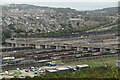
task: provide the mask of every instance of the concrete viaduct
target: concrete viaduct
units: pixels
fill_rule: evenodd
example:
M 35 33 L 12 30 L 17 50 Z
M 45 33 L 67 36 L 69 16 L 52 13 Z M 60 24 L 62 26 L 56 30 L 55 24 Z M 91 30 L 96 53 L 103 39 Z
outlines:
M 108 44 L 103 43 L 105 42 L 97 44 L 91 43 L 88 42 L 88 40 L 82 39 L 71 39 L 67 40 L 69 39 L 65 39 L 49 38 L 42 38 L 44 39 L 38 38 L 17 38 L 13 40 L 9 39 L 6 40 L 7 44 L 8 45 L 12 47 L 21 47 L 19 46 L 24 47 L 22 46 L 27 47 L 33 47 L 35 49 L 75 49 L 77 51 L 92 50 L 96 50 L 101 52 L 108 51 L 114 51 L 118 50 L 118 47 L 116 46 L 112 46 Z

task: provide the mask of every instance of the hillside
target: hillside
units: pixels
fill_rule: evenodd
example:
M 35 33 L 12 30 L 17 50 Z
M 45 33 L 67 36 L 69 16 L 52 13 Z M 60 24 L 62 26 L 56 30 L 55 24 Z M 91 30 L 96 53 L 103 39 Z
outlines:
M 74 9 L 68 8 L 61 8 L 47 7 L 39 6 L 24 4 L 10 4 L 8 5 L 3 6 L 3 18 L 2 16 L 3 22 L 3 26 L 2 24 L 3 32 L 3 39 L 13 37 L 13 36 L 16 37 L 45 37 L 49 36 L 53 37 L 58 36 L 75 36 L 75 35 L 79 36 L 83 34 L 86 34 L 86 32 L 91 32 L 92 30 L 92 33 L 98 31 L 104 31 L 111 32 L 111 29 L 113 33 L 116 28 L 112 27 L 109 26 L 114 26 L 116 25 L 118 20 L 117 14 L 117 8 L 115 7 L 109 8 L 105 8 L 100 10 L 84 11 L 78 11 Z M 108 29 L 104 29 L 105 27 Z M 103 29 L 99 29 L 102 28 L 104 28 Z M 8 33 L 5 32 L 10 32 Z M 113 28 L 115 29 L 112 29 Z

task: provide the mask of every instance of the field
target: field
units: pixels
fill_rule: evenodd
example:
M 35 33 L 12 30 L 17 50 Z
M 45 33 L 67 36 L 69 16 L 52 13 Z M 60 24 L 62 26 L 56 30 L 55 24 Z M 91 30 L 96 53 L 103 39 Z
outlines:
M 64 64 L 71 65 L 76 65 L 83 64 L 87 64 L 94 67 L 102 66 L 106 65 L 111 66 L 115 66 L 115 61 L 118 60 L 118 57 L 113 57 L 111 58 L 96 59 L 83 61 L 75 61 L 77 62 L 73 61 L 75 62 L 70 61 Z

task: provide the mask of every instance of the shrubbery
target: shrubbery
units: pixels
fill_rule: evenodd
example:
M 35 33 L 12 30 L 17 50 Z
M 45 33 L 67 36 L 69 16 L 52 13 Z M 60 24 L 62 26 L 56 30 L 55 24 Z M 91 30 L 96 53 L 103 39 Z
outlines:
M 69 72 L 54 73 L 47 73 L 44 75 L 33 77 L 34 78 L 27 77 L 23 79 L 15 78 L 9 80 L 48 80 L 46 79 L 53 80 L 55 79 L 60 80 L 76 80 L 83 79 L 81 80 L 87 79 L 88 80 L 92 79 L 92 80 L 100 78 L 100 79 L 104 80 L 105 79 L 106 80 L 106 78 L 110 79 L 110 78 L 114 80 L 118 79 L 116 80 L 120 79 L 120 71 L 119 73 L 120 69 L 120 68 L 116 67 L 92 67 L 94 68 L 90 68 L 79 70 L 75 72 L 71 72 L 67 71 Z M 3 79 L 1 80 L 5 80 L 7 79 Z

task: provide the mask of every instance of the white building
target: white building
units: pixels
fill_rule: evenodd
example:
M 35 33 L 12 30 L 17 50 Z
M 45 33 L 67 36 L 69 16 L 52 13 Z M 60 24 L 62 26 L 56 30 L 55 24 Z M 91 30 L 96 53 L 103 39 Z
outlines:
M 120 67 L 120 60 L 116 60 L 116 66 L 119 67 Z

